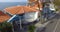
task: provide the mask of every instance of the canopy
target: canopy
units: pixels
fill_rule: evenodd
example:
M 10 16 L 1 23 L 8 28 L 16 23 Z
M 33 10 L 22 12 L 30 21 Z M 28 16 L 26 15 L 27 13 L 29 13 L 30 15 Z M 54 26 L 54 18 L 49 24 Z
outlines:
M 9 7 L 4 9 L 4 11 L 13 15 L 15 14 L 19 14 L 31 12 L 35 12 L 38 11 L 38 10 L 31 8 L 28 6 L 12 6 L 14 7 Z
M 9 19 L 11 17 L 9 15 L 5 14 L 1 11 L 0 12 L 0 23 L 1 23 Z

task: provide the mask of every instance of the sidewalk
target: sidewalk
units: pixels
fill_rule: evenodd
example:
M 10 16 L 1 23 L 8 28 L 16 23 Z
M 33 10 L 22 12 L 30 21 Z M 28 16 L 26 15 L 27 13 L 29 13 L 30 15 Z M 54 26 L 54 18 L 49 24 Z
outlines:
M 36 29 L 35 28 L 35 32 L 38 32 L 36 31 L 40 32 L 45 29 L 45 27 L 52 21 L 49 21 L 45 23 L 44 24 L 38 23 L 35 25 Z
M 55 15 L 59 13 L 59 11 L 57 11 L 56 14 L 53 15 L 52 13 L 52 16 L 49 17 L 49 20 L 47 18 L 48 21 L 43 24 L 42 25 L 39 21 L 37 24 L 35 24 L 36 27 L 35 32 L 38 32 L 36 31 L 40 32 L 51 22 L 50 19 L 54 19 L 52 18 L 56 16 Z
M 60 32 L 60 23 L 59 25 L 60 21 L 60 13 L 56 15 L 51 21 L 53 21 L 53 23 L 47 25 L 46 28 L 45 32 Z

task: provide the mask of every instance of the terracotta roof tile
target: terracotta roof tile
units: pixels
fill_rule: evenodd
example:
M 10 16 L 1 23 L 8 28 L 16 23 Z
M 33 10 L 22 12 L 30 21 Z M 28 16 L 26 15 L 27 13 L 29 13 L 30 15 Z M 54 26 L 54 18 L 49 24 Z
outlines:
M 37 5 L 31 6 L 31 8 L 35 9 L 39 8 L 38 5 L 39 4 L 35 4 Z M 40 4 L 40 8 L 42 8 L 42 4 Z
M 30 2 L 34 2 L 38 0 L 36 0 L 27 0 Z
M 11 17 L 9 16 L 8 15 L 3 13 L 3 12 L 0 11 L 0 23 L 5 21 L 9 19 Z
M 23 9 L 22 8 L 18 6 L 13 6 L 15 7 L 10 7 L 5 9 L 5 11 L 11 14 L 15 14 L 19 11 Z M 22 11 L 21 13 L 23 13 Z
M 27 6 L 13 6 L 15 7 L 11 7 L 4 9 L 6 13 L 7 12 L 14 15 L 15 14 L 19 14 L 29 12 L 34 12 L 38 11 Z
M 25 6 L 24 5 L 23 9 L 25 13 L 28 12 L 36 12 L 38 10 Z

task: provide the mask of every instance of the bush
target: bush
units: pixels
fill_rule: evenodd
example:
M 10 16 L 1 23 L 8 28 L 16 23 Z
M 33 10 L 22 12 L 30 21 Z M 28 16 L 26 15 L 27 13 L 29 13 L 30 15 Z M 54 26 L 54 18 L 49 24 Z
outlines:
M 12 25 L 10 23 L 4 22 L 5 23 L 0 23 L 0 31 L 3 32 L 12 32 Z
M 35 26 L 33 25 L 29 25 L 28 28 L 28 32 L 34 32 L 35 28 Z

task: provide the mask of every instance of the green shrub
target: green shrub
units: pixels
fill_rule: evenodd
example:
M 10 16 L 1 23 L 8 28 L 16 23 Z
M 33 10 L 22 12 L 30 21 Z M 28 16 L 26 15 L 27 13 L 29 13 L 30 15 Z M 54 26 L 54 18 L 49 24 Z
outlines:
M 34 32 L 35 28 L 35 26 L 33 25 L 29 25 L 28 28 L 28 32 Z
M 12 30 L 12 25 L 10 23 L 4 22 L 2 23 L 0 23 L 0 31 L 3 32 L 11 32 Z

